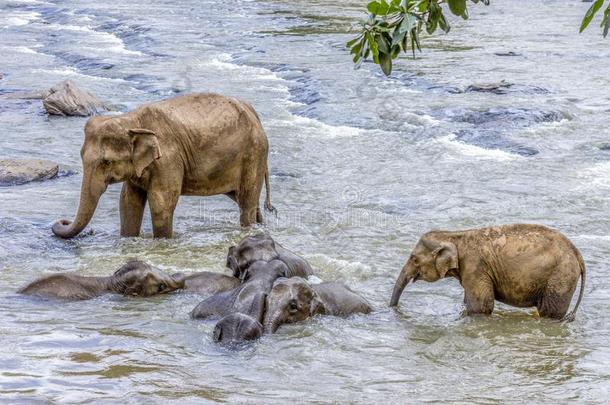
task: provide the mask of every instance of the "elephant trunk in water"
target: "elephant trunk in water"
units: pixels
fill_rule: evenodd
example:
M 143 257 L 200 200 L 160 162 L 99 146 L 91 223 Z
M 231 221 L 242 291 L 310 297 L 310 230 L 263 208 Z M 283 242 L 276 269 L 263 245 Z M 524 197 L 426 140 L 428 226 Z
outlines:
M 79 234 L 89 223 L 96 209 L 99 199 L 108 186 L 104 181 L 96 183 L 91 174 L 86 169 L 82 182 L 79 206 L 74 222 L 67 219 L 62 219 L 56 222 L 52 228 L 54 234 L 62 238 L 71 238 Z
M 399 300 L 407 284 L 413 279 L 417 276 L 417 268 L 409 263 L 408 261 L 403 268 L 395 284 L 390 303 L 390 306 L 397 306 Z

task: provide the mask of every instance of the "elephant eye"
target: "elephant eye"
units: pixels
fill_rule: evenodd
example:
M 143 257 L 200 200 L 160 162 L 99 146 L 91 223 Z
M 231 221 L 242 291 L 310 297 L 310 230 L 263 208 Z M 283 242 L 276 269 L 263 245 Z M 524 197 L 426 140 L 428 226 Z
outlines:
M 164 283 L 160 283 L 158 287 L 158 292 L 163 292 L 166 288 L 166 284 Z

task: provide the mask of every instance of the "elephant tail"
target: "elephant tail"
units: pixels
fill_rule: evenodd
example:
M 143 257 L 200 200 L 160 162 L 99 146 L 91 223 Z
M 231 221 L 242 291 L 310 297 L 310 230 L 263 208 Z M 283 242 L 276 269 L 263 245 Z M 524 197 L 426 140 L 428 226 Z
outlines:
M 267 167 L 265 170 L 265 175 L 264 180 L 265 178 L 266 196 L 264 206 L 265 210 L 277 214 L 277 211 L 275 207 L 271 204 L 270 187 L 269 176 L 269 171 Z
M 575 306 L 573 310 L 567 314 L 561 320 L 565 322 L 570 322 L 574 321 L 576 312 L 580 305 L 584 294 L 585 286 L 586 274 L 586 270 L 584 260 L 581 254 L 576 247 L 573 246 L 577 259 L 579 263 L 581 280 L 580 290 L 578 298 Z

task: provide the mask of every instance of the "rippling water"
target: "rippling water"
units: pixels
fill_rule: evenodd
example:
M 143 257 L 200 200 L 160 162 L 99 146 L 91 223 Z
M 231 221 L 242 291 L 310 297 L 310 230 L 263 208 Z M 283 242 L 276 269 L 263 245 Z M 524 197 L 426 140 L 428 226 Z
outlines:
M 2 0 L 0 18 L 0 146 L 1 156 L 46 158 L 60 162 L 63 175 L 56 180 L 0 189 L 0 401 L 41 399 L 73 401 L 104 400 L 152 401 L 297 402 L 529 401 L 544 402 L 574 400 L 604 403 L 610 394 L 610 292 L 605 261 L 610 254 L 610 159 L 608 125 L 608 47 L 595 28 L 580 36 L 575 31 L 588 4 L 572 1 L 495 0 L 490 7 L 472 7 L 470 21 L 455 20 L 452 34 L 426 39 L 427 48 L 416 60 L 402 59 L 392 79 L 386 79 L 370 64 L 355 72 L 343 47 L 354 20 L 361 16 L 361 1 L 201 1 L 134 0 L 127 5 L 89 0 L 50 1 Z M 118 238 L 118 186 L 107 190 L 86 235 L 66 242 L 52 237 L 49 227 L 56 218 L 75 215 L 81 176 L 79 152 L 85 119 L 46 117 L 39 101 L 6 99 L 6 93 L 44 89 L 68 77 L 121 110 L 188 91 L 214 91 L 248 99 L 260 113 L 269 137 L 272 199 L 280 214 L 266 225 L 278 241 L 308 258 L 324 280 L 342 280 L 367 297 L 377 310 L 372 315 L 341 319 L 325 317 L 283 328 L 243 351 L 229 352 L 211 342 L 213 324 L 189 320 L 188 313 L 199 301 L 198 296 L 177 294 L 149 300 L 107 296 L 82 303 L 59 303 L 19 297 L 14 291 L 39 276 L 60 270 L 90 275 L 107 275 L 130 257 L 139 257 L 170 271 L 224 271 L 225 250 L 244 235 L 237 225 L 237 210 L 228 198 L 182 198 L 175 217 L 175 240 L 153 241 L 148 217 L 143 239 Z M 462 291 L 455 280 L 409 285 L 397 311 L 386 308 L 395 277 L 419 234 L 432 228 L 465 228 L 512 222 L 537 222 L 561 229 L 582 251 L 588 266 L 586 296 L 576 321 L 568 326 L 536 318 L 533 312 L 500 305 L 490 318 L 462 318 Z M 503 80 L 515 83 L 502 94 L 462 92 L 469 84 Z

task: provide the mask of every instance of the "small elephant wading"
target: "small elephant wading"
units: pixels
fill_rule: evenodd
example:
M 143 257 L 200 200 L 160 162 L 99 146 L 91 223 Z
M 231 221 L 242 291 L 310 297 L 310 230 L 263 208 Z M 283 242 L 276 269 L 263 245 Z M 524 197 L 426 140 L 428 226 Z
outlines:
M 243 227 L 263 221 L 259 200 L 264 181 L 267 191 L 265 209 L 274 211 L 270 201 L 268 165 L 268 141 L 259 118 L 253 108 L 246 102 L 216 94 L 205 93 L 187 95 L 145 105 L 131 112 L 117 116 L 101 116 L 90 118 L 85 127 L 85 139 L 81 151 L 83 174 L 79 207 L 74 221 L 63 219 L 52 225 L 54 234 L 63 238 L 71 238 L 79 234 L 91 220 L 100 198 L 109 184 L 124 182 L 120 198 L 121 236 L 139 236 L 145 205 L 149 201 L 154 237 L 171 237 L 173 232 L 173 215 L 180 195 L 207 196 L 225 194 L 238 204 L 240 211 L 240 222 Z
M 396 306 L 404 289 L 409 282 L 421 279 L 430 282 L 446 277 L 454 277 L 459 280 L 465 292 L 464 300 L 468 314 L 492 314 L 495 300 L 517 307 L 537 307 L 540 316 L 569 321 L 573 320 L 584 293 L 586 275 L 584 262 L 580 253 L 567 237 L 557 231 L 538 225 L 517 224 L 455 232 L 443 231 L 434 231 L 424 234 L 415 247 L 400 274 L 393 290 L 390 306 Z M 582 279 L 579 296 L 575 307 L 570 314 L 566 315 L 580 275 Z

